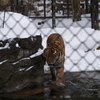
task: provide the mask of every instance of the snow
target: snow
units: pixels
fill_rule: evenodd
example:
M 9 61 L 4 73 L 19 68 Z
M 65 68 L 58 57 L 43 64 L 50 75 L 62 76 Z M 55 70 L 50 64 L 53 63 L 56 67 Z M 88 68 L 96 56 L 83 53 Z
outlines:
M 33 35 L 36 30 L 37 30 L 33 23 L 31 23 L 31 19 L 27 18 L 27 17 L 17 13 L 10 12 L 6 12 L 5 17 L 5 21 L 4 28 L 1 28 L 0 31 L 0 38 L 3 39 L 9 38 L 13 38 L 17 36 L 23 38 L 30 36 L 28 35 Z M 2 23 L 4 15 L 4 12 L 1 12 L 0 15 L 0 20 L 1 22 L 0 23 Z M 2 26 L 1 24 L 0 26 Z M 27 28 L 27 32 L 26 30 Z
M 6 12 L 5 17 L 5 21 L 4 28 L 1 27 L 0 30 L 0 39 L 4 40 L 4 39 L 17 37 L 24 38 L 28 37 L 31 35 L 35 35 L 33 36 L 40 34 L 42 35 L 43 40 L 42 44 L 45 49 L 46 45 L 46 40 L 49 35 L 53 33 L 57 33 L 61 34 L 64 40 L 66 49 L 65 64 L 65 71 L 87 71 L 100 70 L 100 50 L 95 49 L 99 46 L 100 46 L 100 31 L 92 29 L 91 28 L 90 18 L 85 18 L 84 14 L 82 17 L 82 20 L 78 22 L 72 22 L 72 19 L 67 19 L 67 18 L 62 20 L 63 24 L 59 22 L 62 19 L 57 19 L 56 22 L 57 27 L 53 29 L 51 28 L 52 22 L 51 24 L 52 20 L 51 19 L 47 19 L 43 20 L 39 19 L 33 20 L 20 14 L 11 12 Z M 2 22 L 4 14 L 4 12 L 0 12 L 0 26 L 2 26 Z M 44 50 L 40 50 L 35 54 L 38 55 L 40 55 L 43 51 Z M 46 22 L 45 23 L 40 25 L 37 23 L 42 21 Z M 48 70 L 48 66 L 46 63 L 45 68 L 45 70 Z M 32 55 L 29 57 L 34 57 L 35 55 Z M 2 62 L 0 62 L 0 63 L 4 63 Z M 88 16 L 90 15 L 85 15 Z

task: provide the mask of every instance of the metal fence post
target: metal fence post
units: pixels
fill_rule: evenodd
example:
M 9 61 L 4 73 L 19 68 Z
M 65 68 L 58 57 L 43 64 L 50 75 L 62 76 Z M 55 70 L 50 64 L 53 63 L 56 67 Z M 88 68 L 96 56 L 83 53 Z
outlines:
M 99 28 L 98 21 L 98 0 L 91 0 L 91 28 L 98 29 Z
M 44 0 L 44 20 L 46 17 L 46 0 Z
M 88 10 L 88 5 L 89 7 L 88 2 L 88 0 L 85 0 L 86 8 L 86 15 L 89 11 Z
M 94 28 L 94 0 L 91 0 L 91 28 Z
M 69 5 L 69 0 L 67 0 L 67 18 L 69 18 L 69 9 L 70 3 Z
M 14 2 L 15 1 L 11 0 L 11 11 L 14 12 L 14 6 L 15 8 Z
M 22 11 L 20 11 L 23 15 L 24 13 L 24 9 L 23 0 L 21 0 L 20 10 Z
M 98 18 L 98 0 L 95 0 L 94 12 L 95 16 L 94 15 L 95 22 L 94 29 L 99 29 Z
M 19 8 L 18 7 L 19 5 L 18 0 L 16 0 L 16 9 L 18 13 L 19 9 L 18 11 Z
M 52 28 L 55 28 L 56 27 L 55 16 L 55 7 L 56 3 L 55 0 L 52 0 Z
M 5 18 L 5 14 L 6 10 L 4 10 L 4 12 L 3 23 L 2 28 L 4 28 Z

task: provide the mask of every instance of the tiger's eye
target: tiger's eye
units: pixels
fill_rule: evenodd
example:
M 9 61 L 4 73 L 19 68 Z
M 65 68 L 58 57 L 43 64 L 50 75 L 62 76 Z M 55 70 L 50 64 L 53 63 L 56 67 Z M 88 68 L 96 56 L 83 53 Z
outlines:
M 47 45 L 49 46 L 51 44 L 48 43 Z

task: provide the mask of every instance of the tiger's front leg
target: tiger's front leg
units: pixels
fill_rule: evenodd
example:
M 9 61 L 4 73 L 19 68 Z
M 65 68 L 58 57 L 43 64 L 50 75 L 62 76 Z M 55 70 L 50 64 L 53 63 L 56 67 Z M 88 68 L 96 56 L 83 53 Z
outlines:
M 52 67 L 50 67 L 51 74 L 52 76 L 52 80 L 55 81 L 56 81 L 56 76 L 55 69 L 52 65 Z
M 63 83 L 64 71 L 64 66 L 61 67 L 56 69 L 56 85 L 58 86 L 62 86 L 60 87 L 65 86 Z

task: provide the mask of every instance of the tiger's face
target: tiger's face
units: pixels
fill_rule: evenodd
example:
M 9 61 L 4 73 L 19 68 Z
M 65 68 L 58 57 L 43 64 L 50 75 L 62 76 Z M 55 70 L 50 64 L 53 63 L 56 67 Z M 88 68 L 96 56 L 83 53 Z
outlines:
M 44 51 L 44 55 L 49 66 L 50 65 L 51 66 L 55 64 L 56 62 L 56 60 L 57 62 L 60 56 L 60 51 L 54 48 L 46 48 Z

